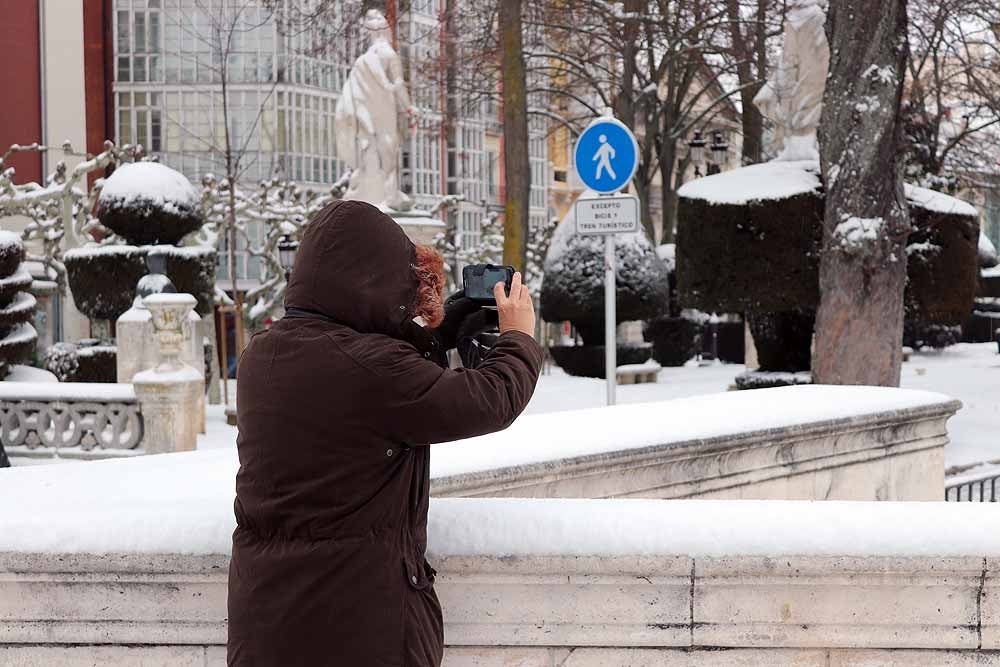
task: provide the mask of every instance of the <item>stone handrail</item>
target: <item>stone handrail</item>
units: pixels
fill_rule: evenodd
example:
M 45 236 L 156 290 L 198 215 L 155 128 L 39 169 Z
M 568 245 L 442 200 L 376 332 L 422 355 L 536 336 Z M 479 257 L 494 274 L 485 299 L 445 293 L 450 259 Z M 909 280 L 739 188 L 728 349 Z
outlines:
M 505 432 L 434 446 L 431 464 L 432 494 L 439 497 L 710 498 L 852 500 L 941 500 L 944 486 L 943 449 L 948 442 L 947 421 L 962 404 L 941 394 L 884 388 L 807 386 L 756 390 L 649 403 L 521 417 Z
M 446 667 L 474 664 L 565 665 L 711 665 L 717 667 L 829 665 L 994 665 L 1000 644 L 1000 529 L 1000 518 L 985 505 L 946 503 L 812 503 L 789 501 L 630 501 L 445 499 L 432 502 L 429 536 L 445 620 Z M 99 659 L 105 665 L 157 664 L 220 667 L 225 664 L 227 553 L 177 553 L 11 552 L 10 539 L 0 534 L 0 659 L 19 664 L 64 664 Z M 222 510 L 213 506 L 206 517 L 189 516 L 195 530 Z M 59 536 L 73 544 L 73 530 Z
M 0 439 L 8 455 L 34 457 L 97 458 L 138 454 L 143 436 L 143 420 L 133 386 L 128 384 L 19 382 L 0 383 Z

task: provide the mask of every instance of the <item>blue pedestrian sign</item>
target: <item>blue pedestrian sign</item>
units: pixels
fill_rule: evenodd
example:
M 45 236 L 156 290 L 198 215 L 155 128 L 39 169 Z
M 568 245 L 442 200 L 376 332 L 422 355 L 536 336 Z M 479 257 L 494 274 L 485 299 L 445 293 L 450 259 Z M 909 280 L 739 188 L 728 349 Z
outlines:
M 585 185 L 596 192 L 604 194 L 617 192 L 626 186 L 631 180 L 638 166 L 638 144 L 632 132 L 620 121 L 611 117 L 602 117 L 595 120 L 586 128 L 577 141 L 574 153 L 574 162 L 577 173 Z

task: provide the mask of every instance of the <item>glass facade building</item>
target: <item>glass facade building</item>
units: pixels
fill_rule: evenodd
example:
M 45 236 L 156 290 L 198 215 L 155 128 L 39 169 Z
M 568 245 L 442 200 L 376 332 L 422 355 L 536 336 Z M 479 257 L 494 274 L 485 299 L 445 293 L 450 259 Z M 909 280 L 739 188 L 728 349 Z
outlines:
M 270 11 L 247 0 L 114 0 L 114 117 L 117 143 L 138 143 L 196 183 L 207 173 L 225 174 L 226 134 L 233 153 L 240 156 L 239 181 L 250 184 L 281 170 L 285 177 L 308 186 L 320 187 L 335 182 L 347 168 L 337 157 L 332 119 L 339 93 L 355 59 L 368 46 L 358 24 L 339 27 L 334 38 L 318 29 L 281 30 Z M 439 61 L 441 0 L 414 0 L 397 23 L 397 38 L 418 115 L 401 154 L 402 186 L 419 206 L 430 207 L 447 193 L 463 194 L 466 200 L 456 213 L 465 246 L 476 244 L 484 207 L 500 205 L 502 147 L 499 109 L 495 103 L 461 104 L 451 160 L 444 132 L 442 89 L 438 68 L 427 65 Z M 546 124 L 533 118 L 530 150 L 533 187 L 530 204 L 533 223 L 547 218 Z M 237 248 L 237 277 L 253 284 L 260 276 L 260 267 Z M 219 278 L 228 280 L 228 262 L 222 257 Z M 229 52 L 224 83 L 221 54 Z

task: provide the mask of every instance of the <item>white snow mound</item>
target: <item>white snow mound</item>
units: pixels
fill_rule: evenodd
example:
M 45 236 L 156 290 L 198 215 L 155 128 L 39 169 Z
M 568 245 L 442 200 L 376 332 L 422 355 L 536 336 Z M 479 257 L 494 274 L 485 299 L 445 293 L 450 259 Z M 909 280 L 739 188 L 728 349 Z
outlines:
M 192 208 L 198 203 L 198 193 L 189 180 L 180 173 L 160 163 L 144 161 L 121 165 L 110 177 L 104 180 L 100 196 L 101 203 L 112 203 L 127 204 L 137 200 L 149 201 L 162 206 L 172 205 Z
M 978 210 L 972 205 L 953 196 L 926 188 L 909 184 L 904 184 L 904 193 L 909 203 L 937 213 L 959 215 L 979 218 Z
M 821 186 L 819 164 L 813 161 L 775 161 L 744 167 L 697 179 L 683 185 L 678 191 L 678 196 L 690 199 L 698 199 L 721 205 L 744 205 L 750 202 L 786 199 L 798 195 L 818 192 Z

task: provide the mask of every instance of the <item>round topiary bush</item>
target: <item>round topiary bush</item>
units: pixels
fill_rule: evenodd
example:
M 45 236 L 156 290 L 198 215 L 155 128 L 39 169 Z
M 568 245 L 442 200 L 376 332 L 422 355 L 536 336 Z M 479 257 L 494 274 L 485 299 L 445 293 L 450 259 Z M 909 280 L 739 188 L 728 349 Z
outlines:
M 199 193 L 182 174 L 160 163 L 144 161 L 121 165 L 104 182 L 99 196 L 96 215 L 104 226 L 123 237 L 127 243 L 135 245 L 176 244 L 187 234 L 201 227 L 203 220 L 199 206 Z
M 605 378 L 605 347 L 600 345 L 554 346 L 548 348 L 556 364 L 569 374 L 574 376 L 598 378 Z M 618 365 L 641 364 L 649 360 L 652 352 L 652 346 L 647 343 L 618 344 L 616 361 Z
M 643 324 L 643 338 L 652 344 L 652 358 L 664 367 L 680 367 L 697 355 L 702 348 L 702 338 L 704 329 L 701 318 L 697 319 L 681 316 L 676 317 L 661 317 L 648 320 Z
M 572 209 L 555 231 L 544 265 L 544 275 L 540 294 L 542 319 L 550 322 L 571 321 L 587 345 L 604 344 L 604 238 L 577 235 Z M 643 232 L 619 234 L 616 239 L 616 323 L 647 319 L 665 314 L 669 304 L 668 270 Z

